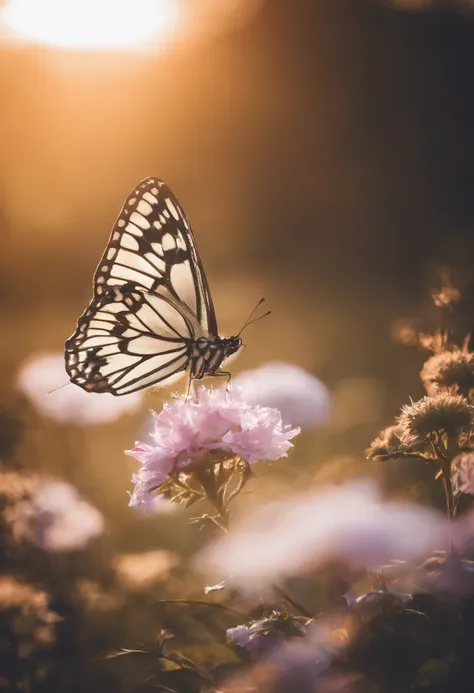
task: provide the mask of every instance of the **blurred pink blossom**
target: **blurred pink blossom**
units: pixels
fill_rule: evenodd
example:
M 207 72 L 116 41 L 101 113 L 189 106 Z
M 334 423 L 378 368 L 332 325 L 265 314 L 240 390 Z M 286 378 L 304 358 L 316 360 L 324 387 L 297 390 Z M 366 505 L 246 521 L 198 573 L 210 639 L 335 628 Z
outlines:
M 240 388 L 244 397 L 250 404 L 270 407 L 278 409 L 281 413 L 283 421 L 289 424 L 306 428 L 315 427 L 323 425 L 328 421 L 331 415 L 331 396 L 326 386 L 314 376 L 296 365 L 282 362 L 270 362 L 257 369 L 245 371 L 232 380 L 232 387 Z
M 17 389 L 26 396 L 41 414 L 61 423 L 71 423 L 79 426 L 96 425 L 110 423 L 116 420 L 124 413 L 133 413 L 139 409 L 142 397 L 141 393 L 134 393 L 120 397 L 116 397 L 107 393 L 88 393 L 79 387 L 69 382 L 68 376 L 65 370 L 63 354 L 57 353 L 45 353 L 36 356 L 25 363 L 22 367 L 17 377 Z M 55 388 L 60 388 L 52 393 Z
M 134 449 L 125 452 L 141 462 L 141 470 L 132 478 L 136 485 L 131 500 L 132 505 L 149 501 L 151 491 L 164 482 L 170 473 L 191 468 L 213 450 L 228 452 L 230 457 L 237 455 L 249 463 L 266 460 L 276 460 L 286 455 L 292 444 L 290 440 L 299 433 L 299 429 L 283 426 L 280 413 L 276 410 L 247 404 L 238 392 L 233 391 L 232 397 L 226 396 L 224 389 L 208 389 L 200 386 L 193 401 L 189 401 L 179 398 L 165 405 L 160 414 L 154 413 L 153 445 L 137 441 Z
M 240 587 L 259 590 L 278 579 L 311 572 L 329 562 L 340 562 L 354 569 L 368 569 L 377 567 L 391 559 L 412 560 L 445 546 L 447 533 L 444 517 L 433 510 L 407 503 L 382 500 L 376 487 L 371 481 L 364 480 L 291 497 L 271 503 L 256 511 L 243 521 L 240 526 L 202 551 L 197 561 L 201 569 L 216 571 L 223 577 L 238 583 Z
M 102 534 L 104 522 L 102 514 L 94 507 L 86 501 L 81 499 L 75 487 L 65 482 L 55 481 L 48 481 L 39 484 L 30 498 L 21 501 L 12 507 L 9 512 L 8 518 L 16 538 L 25 540 L 47 551 L 73 551 L 82 549 L 94 538 Z

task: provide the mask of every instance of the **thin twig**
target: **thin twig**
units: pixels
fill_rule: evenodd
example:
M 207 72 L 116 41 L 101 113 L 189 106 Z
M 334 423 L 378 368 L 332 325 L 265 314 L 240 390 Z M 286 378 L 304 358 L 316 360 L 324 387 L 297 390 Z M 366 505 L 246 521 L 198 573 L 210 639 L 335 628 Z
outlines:
M 282 597 L 292 606 L 304 616 L 310 619 L 313 618 L 313 614 L 312 614 L 302 605 L 289 596 L 285 590 L 279 586 L 275 584 L 271 585 L 275 591 Z
M 239 617 L 239 618 L 244 616 L 244 614 L 236 609 L 232 607 L 219 603 L 213 602 L 208 602 L 200 600 L 186 599 L 156 599 L 155 602 L 165 604 L 190 604 L 215 608 L 222 610 L 228 611 Z

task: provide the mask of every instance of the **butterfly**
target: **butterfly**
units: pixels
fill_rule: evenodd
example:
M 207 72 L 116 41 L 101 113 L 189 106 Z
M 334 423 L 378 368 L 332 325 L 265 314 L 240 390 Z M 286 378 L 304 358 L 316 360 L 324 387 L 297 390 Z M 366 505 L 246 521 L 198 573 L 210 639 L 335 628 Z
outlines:
M 212 375 L 230 377 L 230 373 L 219 369 L 227 357 L 237 352 L 243 344 L 240 335 L 220 338 L 211 295 L 190 225 L 180 204 L 168 186 L 158 178 L 150 177 L 141 181 L 129 195 L 113 227 L 109 241 L 94 276 L 94 296 L 88 308 L 79 319 L 76 331 L 65 343 L 66 370 L 72 382 L 89 392 L 124 395 L 159 383 L 163 385 L 171 382 L 184 371 L 189 370 L 190 381 Z

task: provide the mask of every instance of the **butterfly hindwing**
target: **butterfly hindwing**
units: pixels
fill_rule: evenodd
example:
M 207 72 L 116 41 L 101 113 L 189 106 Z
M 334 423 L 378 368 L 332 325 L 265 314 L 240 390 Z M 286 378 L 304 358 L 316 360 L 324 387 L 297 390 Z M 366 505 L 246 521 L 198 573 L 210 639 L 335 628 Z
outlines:
M 187 367 L 189 359 L 189 344 L 193 337 L 192 325 L 173 303 L 160 296 L 143 291 L 140 287 L 125 284 L 120 287 L 111 287 L 105 290 L 103 296 L 95 298 L 79 321 L 77 331 L 66 343 L 66 364 L 68 372 L 73 381 L 88 391 L 107 392 L 117 395 L 130 393 L 158 382 L 168 381 Z

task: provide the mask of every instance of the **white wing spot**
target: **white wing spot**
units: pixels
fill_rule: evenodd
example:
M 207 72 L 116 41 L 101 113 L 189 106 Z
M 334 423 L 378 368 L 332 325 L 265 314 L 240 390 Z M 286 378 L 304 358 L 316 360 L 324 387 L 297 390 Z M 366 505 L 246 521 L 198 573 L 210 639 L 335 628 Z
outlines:
M 162 225 L 159 221 L 155 221 L 154 220 L 153 225 L 157 230 L 161 230 L 162 226 Z
M 110 248 L 107 253 L 107 260 L 111 260 L 115 253 L 115 248 Z
M 163 257 L 164 254 L 163 249 L 161 243 L 154 243 L 152 242 L 151 244 L 154 251 L 158 256 Z
M 100 268 L 102 272 L 107 272 L 109 268 L 108 269 L 108 265 L 104 265 Z
M 136 199 L 137 198 L 133 197 L 129 199 L 128 204 L 130 205 L 134 205 L 136 201 Z
M 124 219 L 119 219 L 117 223 L 118 226 L 121 227 L 125 226 L 125 222 L 126 223 Z
M 127 233 L 125 233 L 122 237 L 121 242 L 121 246 L 126 249 L 128 249 L 134 251 L 138 251 L 139 249 L 139 245 L 138 241 L 134 237 Z
M 163 213 L 163 214 L 166 219 L 170 219 L 171 217 L 171 216 L 168 210 L 164 210 Z
M 186 250 L 186 244 L 184 240 L 181 235 L 178 235 L 176 239 L 176 243 L 177 247 L 181 249 Z
M 143 199 L 150 203 L 152 205 L 156 205 L 158 202 L 157 198 L 149 192 L 148 191 L 143 194 Z M 156 193 L 158 192 L 156 189 Z
M 137 210 L 142 214 L 146 216 L 147 216 L 152 213 L 153 210 L 152 207 L 146 200 L 142 199 L 143 200 L 140 200 L 137 206 Z
M 151 193 L 154 195 L 158 195 L 158 191 L 159 192 L 157 188 L 156 187 L 151 189 Z
M 114 232 L 112 237 L 112 241 L 115 241 L 119 239 L 120 235 L 120 233 L 118 232 Z
M 146 253 L 144 257 L 150 261 L 160 272 L 164 274 L 166 270 L 166 265 L 164 261 L 159 257 L 155 254 L 150 253 Z
M 101 276 L 97 278 L 97 284 L 104 284 L 105 282 L 105 278 L 102 276 Z
M 179 220 L 180 216 L 176 207 L 170 198 L 167 198 L 166 201 L 167 206 L 173 216 L 176 220 Z
M 135 224 L 130 223 L 129 222 L 124 230 L 133 235 L 140 237 L 144 234 L 143 233 Z
M 172 250 L 176 248 L 176 245 L 174 237 L 169 233 L 163 234 L 162 243 L 163 248 L 166 252 L 168 250 Z
M 130 221 L 135 224 L 139 227 L 143 229 L 147 229 L 151 227 L 147 219 L 138 212 L 137 213 L 136 211 L 132 213 L 130 217 Z

